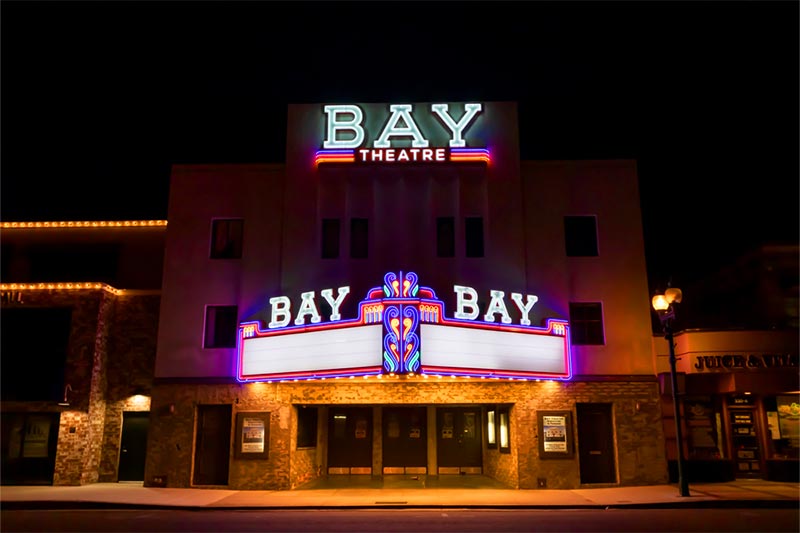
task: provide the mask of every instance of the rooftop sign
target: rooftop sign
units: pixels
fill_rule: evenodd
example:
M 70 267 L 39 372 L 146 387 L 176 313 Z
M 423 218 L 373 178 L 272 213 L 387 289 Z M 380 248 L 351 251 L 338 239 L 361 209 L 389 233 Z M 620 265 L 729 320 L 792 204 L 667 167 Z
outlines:
M 343 320 L 338 312 L 342 302 L 349 293 L 349 287 L 339 287 L 335 296 L 331 288 L 320 291 L 331 310 L 327 323 L 322 321 L 313 292 L 302 293 L 300 306 L 293 318 L 288 297 L 282 296 L 270 298 L 271 314 L 265 331 L 257 321 L 244 322 L 239 326 L 237 378 L 241 381 L 267 381 L 289 379 L 311 379 L 359 375 L 404 374 L 450 375 L 521 379 L 571 379 L 569 324 L 564 320 L 549 319 L 545 327 L 532 326 L 529 315 L 538 298 L 533 295 L 511 294 L 511 302 L 519 312 L 519 323 L 513 325 L 503 291 L 490 290 L 491 300 L 483 317 L 479 316 L 476 291 L 470 287 L 455 285 L 456 309 L 451 319 L 445 316 L 444 304 L 430 288 L 420 286 L 414 272 L 385 274 L 383 286 L 371 289 L 359 305 L 356 319 Z
M 323 105 L 324 123 L 324 137 L 321 150 L 316 152 L 315 163 L 386 163 L 390 164 L 458 162 L 490 162 L 489 150 L 484 146 L 473 146 L 467 142 L 468 131 L 480 118 L 484 106 L 480 103 L 464 103 L 458 113 L 446 103 L 435 103 L 426 108 L 409 104 L 388 105 L 388 110 L 378 113 L 372 105 L 369 109 L 371 115 L 367 113 L 367 105 Z

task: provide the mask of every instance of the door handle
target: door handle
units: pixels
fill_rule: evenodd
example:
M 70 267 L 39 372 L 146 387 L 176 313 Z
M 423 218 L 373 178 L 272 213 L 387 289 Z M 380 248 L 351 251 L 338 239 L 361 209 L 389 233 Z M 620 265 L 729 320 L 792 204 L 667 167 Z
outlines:
M 598 450 L 590 450 L 589 453 L 591 455 L 602 455 L 602 452 Z

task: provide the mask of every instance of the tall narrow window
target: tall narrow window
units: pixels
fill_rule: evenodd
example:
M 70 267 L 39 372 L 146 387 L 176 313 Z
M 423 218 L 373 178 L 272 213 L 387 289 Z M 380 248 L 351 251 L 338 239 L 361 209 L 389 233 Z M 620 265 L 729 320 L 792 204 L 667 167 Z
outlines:
M 364 218 L 351 218 L 350 239 L 350 258 L 368 258 L 368 219 Z
M 455 225 L 453 217 L 438 217 L 436 222 L 437 222 L 436 234 L 437 238 L 437 257 L 455 257 Z
M 565 239 L 566 255 L 569 257 L 591 257 L 598 256 L 597 220 L 595 216 L 564 216 Z
M 510 453 L 510 428 L 509 413 L 508 409 L 505 408 L 498 411 L 499 421 L 499 446 L 500 452 L 506 453 Z
M 572 302 L 569 304 L 570 316 L 571 342 L 575 345 L 601 345 L 605 344 L 604 337 L 604 330 L 602 312 L 602 305 L 598 302 Z
M 212 223 L 211 248 L 210 255 L 210 259 L 237 259 L 242 257 L 243 237 L 243 219 L 214 219 Z
M 496 416 L 495 418 L 496 412 L 493 408 L 487 411 L 487 424 L 486 428 L 487 446 L 489 448 L 497 448 L 497 441 Z
M 339 257 L 340 227 L 339 219 L 326 218 L 322 220 L 322 245 L 321 254 L 323 259 L 331 259 Z
M 483 222 L 482 217 L 466 217 L 465 222 L 466 250 L 466 257 L 484 257 L 484 245 Z
M 228 348 L 236 346 L 236 340 L 238 324 L 238 311 L 237 306 L 207 306 L 206 313 L 204 344 L 204 348 Z

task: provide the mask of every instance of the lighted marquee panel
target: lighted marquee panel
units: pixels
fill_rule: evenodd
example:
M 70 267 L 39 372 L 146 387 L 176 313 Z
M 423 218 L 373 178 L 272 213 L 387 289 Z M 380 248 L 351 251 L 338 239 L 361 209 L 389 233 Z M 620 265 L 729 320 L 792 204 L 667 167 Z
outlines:
M 359 305 L 356 319 L 262 330 L 259 321 L 242 322 L 239 327 L 237 376 L 240 382 L 329 378 L 354 376 L 416 374 L 515 379 L 571 379 L 571 371 L 568 321 L 549 319 L 545 327 L 503 324 L 471 320 L 445 318 L 444 305 L 431 288 L 419 286 L 416 273 L 386 273 L 383 286 L 371 289 Z

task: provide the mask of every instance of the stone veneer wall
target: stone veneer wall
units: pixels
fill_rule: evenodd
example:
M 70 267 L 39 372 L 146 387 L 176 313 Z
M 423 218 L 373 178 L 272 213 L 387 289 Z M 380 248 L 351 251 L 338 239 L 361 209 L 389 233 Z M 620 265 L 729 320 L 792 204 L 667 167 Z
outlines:
M 3 402 L 3 412 L 60 412 L 53 485 L 80 485 L 102 481 L 115 481 L 123 410 L 143 411 L 149 410 L 149 400 L 134 400 L 128 397 L 134 384 L 148 390 L 152 386 L 160 295 L 117 295 L 101 290 L 53 290 L 26 291 L 21 302 L 13 305 L 37 307 L 66 307 L 72 309 L 71 326 L 65 363 L 64 384 L 72 388 L 67 394 L 71 406 L 62 407 L 53 402 Z
M 486 473 L 514 488 L 537 488 L 537 478 L 547 479 L 547 488 L 566 489 L 580 487 L 580 481 L 577 449 L 581 442 L 576 427 L 575 404 L 579 402 L 612 403 L 620 485 L 642 485 L 665 483 L 667 478 L 658 390 L 656 381 L 494 382 L 470 379 L 380 381 L 373 378 L 368 380 L 330 380 L 323 382 L 224 384 L 159 384 L 155 385 L 145 479 L 145 484 L 150 485 L 154 476 L 166 476 L 170 487 L 191 487 L 195 414 L 197 404 L 227 404 L 231 406 L 234 422 L 238 411 L 269 411 L 271 415 L 269 459 L 265 460 L 236 460 L 231 449 L 229 488 L 286 490 L 325 472 L 324 451 L 325 440 L 320 436 L 312 465 L 310 450 L 295 450 L 296 416 L 294 405 L 385 405 L 389 404 L 430 405 L 482 405 L 505 404 L 510 406 L 511 434 L 511 454 L 484 451 Z M 539 459 L 537 417 L 538 410 L 569 410 L 573 412 L 573 434 L 576 439 L 576 454 L 569 460 Z M 380 450 L 374 450 L 373 462 L 380 467 Z M 381 427 L 377 418 L 373 427 Z M 377 437 L 373 445 L 380 447 Z
M 106 399 L 101 459 L 99 467 L 99 482 L 116 482 L 118 478 L 118 469 L 124 412 L 150 411 L 150 400 L 149 395 L 152 389 L 156 349 L 160 295 L 125 295 L 116 298 L 114 324 L 110 335 L 108 353 Z M 139 390 L 143 392 L 142 396 L 131 396 Z

